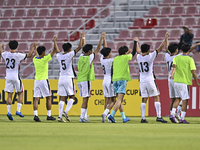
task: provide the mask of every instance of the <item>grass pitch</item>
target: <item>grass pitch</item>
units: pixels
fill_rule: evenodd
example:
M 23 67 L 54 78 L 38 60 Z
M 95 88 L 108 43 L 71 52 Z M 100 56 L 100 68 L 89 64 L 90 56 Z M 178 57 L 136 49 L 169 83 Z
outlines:
M 25 118 L 20 118 L 17 116 L 13 115 L 14 121 L 9 121 L 5 115 L 0 115 L 0 150 L 63 150 L 61 149 L 68 150 L 81 150 L 88 149 L 97 150 L 108 149 L 123 150 L 128 149 L 143 150 L 153 150 L 186 149 L 190 149 L 194 150 L 199 149 L 200 145 L 200 118 L 195 117 L 191 118 L 189 117 L 185 118 L 192 124 L 173 124 L 170 122 L 166 124 L 158 123 L 155 121 L 156 117 L 145 117 L 150 122 L 147 124 L 140 124 L 140 117 L 130 117 L 131 121 L 127 123 L 122 123 L 121 117 L 116 117 L 117 124 L 107 123 L 101 123 L 101 117 L 89 117 L 91 123 L 78 123 L 79 117 L 69 117 L 73 121 L 69 123 L 60 123 L 57 121 L 46 121 L 46 116 L 39 116 L 42 122 L 41 123 L 37 123 L 33 121 L 33 116 L 25 116 Z M 164 119 L 169 120 L 166 116 Z

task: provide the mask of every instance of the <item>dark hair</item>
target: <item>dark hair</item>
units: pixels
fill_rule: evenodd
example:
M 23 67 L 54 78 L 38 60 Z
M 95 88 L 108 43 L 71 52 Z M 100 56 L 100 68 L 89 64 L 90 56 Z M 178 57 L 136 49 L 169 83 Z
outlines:
M 87 53 L 94 48 L 93 47 L 91 44 L 87 44 L 83 47 L 83 51 L 86 53 Z
M 169 49 L 170 53 L 174 53 L 177 49 L 178 48 L 178 44 L 174 43 L 172 43 L 168 46 L 168 51 Z
M 42 53 L 47 49 L 43 46 L 38 46 L 37 49 L 38 54 L 41 55 L 42 55 Z
M 190 44 L 186 44 L 188 43 L 184 44 L 181 46 L 181 50 L 185 53 L 187 53 L 190 49 Z
M 126 46 L 121 46 L 118 50 L 119 55 L 123 55 L 128 51 L 128 47 Z
M 111 48 L 105 47 L 101 50 L 101 54 L 105 57 L 107 57 L 111 51 Z
M 69 51 L 72 47 L 73 46 L 69 43 L 64 43 L 62 46 L 62 47 L 64 51 L 65 52 Z
M 150 45 L 146 44 L 142 44 L 141 47 L 142 54 L 143 53 L 149 52 L 147 51 L 150 49 Z
M 11 40 L 9 43 L 9 48 L 12 50 L 17 49 L 18 46 L 18 42 L 15 40 Z

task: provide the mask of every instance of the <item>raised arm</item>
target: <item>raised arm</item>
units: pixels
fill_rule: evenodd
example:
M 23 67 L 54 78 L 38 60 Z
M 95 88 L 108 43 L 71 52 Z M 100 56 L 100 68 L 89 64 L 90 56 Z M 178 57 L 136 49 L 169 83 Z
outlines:
M 165 45 L 166 41 L 167 40 L 168 40 L 169 35 L 168 31 L 165 35 L 165 39 L 157 49 L 158 54 L 159 53 Z
M 59 53 L 60 52 L 58 47 L 57 44 L 57 37 L 58 36 L 54 35 L 54 40 L 53 38 L 54 43 L 54 47 L 52 52 L 50 53 L 51 55 L 52 58 L 55 53 Z
M 141 52 L 138 42 L 139 41 L 138 37 L 136 37 L 133 39 L 134 43 L 132 54 L 134 57 L 135 53 L 140 54 Z
M 168 50 L 169 42 L 167 37 L 165 45 L 166 53 Z
M 1 57 L 1 52 L 2 54 L 4 44 L 1 43 L 0 46 L 0 55 Z
M 27 54 L 27 58 L 33 57 L 32 56 L 33 52 L 36 51 L 36 48 L 38 44 L 37 42 L 34 42 L 29 53 Z
M 190 52 L 195 49 L 198 48 L 196 47 L 200 45 L 200 43 L 198 43 L 196 44 L 190 48 L 189 52 Z
M 85 33 L 83 32 L 82 31 L 81 35 L 78 47 L 75 49 L 75 53 L 76 53 L 81 50 L 81 49 L 83 46 L 84 41 L 82 40 L 85 40 Z
M 99 51 L 100 50 L 103 39 L 106 35 L 106 33 L 104 31 L 101 35 L 101 37 L 99 41 L 98 45 L 95 51 L 94 52 L 96 56 Z
M 195 70 L 191 70 L 193 77 L 197 85 L 200 86 L 199 82 L 198 81 L 197 75 Z
M 103 39 L 103 47 L 107 47 L 106 35 Z

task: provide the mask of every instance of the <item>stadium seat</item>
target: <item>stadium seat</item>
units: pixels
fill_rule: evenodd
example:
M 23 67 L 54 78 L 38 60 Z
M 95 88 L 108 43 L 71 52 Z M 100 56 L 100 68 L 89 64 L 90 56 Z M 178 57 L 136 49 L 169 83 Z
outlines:
M 48 16 L 49 16 L 49 9 L 42 9 L 39 11 L 39 15 L 36 17 L 34 18 L 41 19 L 42 19 Z
M 49 20 L 47 27 L 42 28 L 45 30 L 53 30 L 58 27 L 59 27 L 59 23 L 58 20 Z
M 72 7 L 75 3 L 76 5 L 76 0 L 66 0 L 66 2 L 65 6 L 70 7 Z
M 128 48 L 128 44 L 125 42 L 119 42 L 117 45 L 117 50 L 122 46 L 127 46 Z
M 42 45 L 45 47 L 47 51 L 51 49 L 52 51 L 53 47 L 53 46 L 52 42 L 50 43 L 43 43 Z M 53 37 L 52 38 L 53 40 Z
M 172 20 L 172 24 L 167 26 L 167 28 L 178 28 L 183 25 L 183 21 L 182 18 L 175 18 Z
M 72 27 L 68 27 L 67 29 L 72 30 L 74 30 L 81 26 L 83 23 L 83 21 L 81 20 L 73 20 L 72 25 Z
M 100 55 L 98 54 L 94 56 L 96 57 L 95 58 L 93 62 L 95 63 L 93 64 L 99 64 L 100 66 Z
M 43 37 L 43 32 L 41 31 L 37 31 L 33 33 L 33 36 L 32 41 L 38 41 L 42 39 Z M 53 38 L 53 37 L 52 36 L 52 38 Z
M 51 11 L 51 15 L 47 17 L 50 18 L 56 18 L 61 16 L 61 10 L 59 9 L 54 9 Z
M 40 8 L 41 7 L 48 7 L 52 4 L 52 0 L 43 0 L 41 4 L 42 5 L 37 6 Z
M 84 7 L 86 5 L 87 1 L 88 0 L 77 0 L 79 1 L 75 4 L 73 4 L 73 7 Z
M 64 9 L 62 16 L 59 17 L 62 18 L 71 17 L 69 18 L 73 17 L 73 10 L 71 9 Z
M 87 15 L 84 15 L 81 17 L 86 18 L 90 18 L 95 15 L 98 11 L 96 8 L 89 8 L 87 11 Z
M 53 5 L 52 3 L 50 6 L 51 7 L 66 7 L 65 4 L 65 0 L 55 0 Z
M 62 20 L 61 19 L 60 26 L 55 29 L 59 29 L 58 30 L 66 29 L 71 26 L 70 24 L 70 20 Z
M 23 8 L 27 6 L 29 1 L 30 0 L 19 0 L 18 6 L 17 4 L 15 7 L 16 8 Z
M 44 20 L 38 20 L 36 24 L 35 30 L 39 30 L 44 28 L 45 26 L 46 28 L 46 21 Z
M 130 75 L 134 77 L 140 76 L 139 75 L 137 71 L 135 66 L 131 66 L 129 67 L 130 73 Z
M 169 16 L 169 13 L 170 15 L 172 11 L 171 7 L 163 7 L 161 11 L 161 14 L 157 14 L 156 17 L 165 17 Z
M 5 0 L 1 0 L 0 3 L 0 8 L 3 7 L 3 6 L 5 2 Z
M 159 12 L 159 8 L 157 7 L 151 7 L 148 14 L 146 15 L 143 16 L 145 17 L 155 17 Z
M 0 70 L 0 77 L 5 77 L 6 75 L 6 67 L 2 66 L 0 68 L 1 72 Z
M 162 67 L 160 66 L 154 66 L 153 68 L 155 76 L 159 76 L 163 74 Z M 156 56 L 156 58 L 157 58 L 157 57 Z
M 200 19 L 199 17 L 197 25 L 193 25 L 193 28 L 200 28 Z
M 168 76 L 168 70 L 167 65 L 164 69 L 163 75 L 159 75 L 164 77 L 167 78 Z
M 27 77 L 34 72 L 34 67 L 28 67 L 24 69 L 22 75 L 22 77 Z
M 14 7 L 17 3 L 17 1 L 15 0 L 8 0 L 7 3 L 7 5 L 3 5 L 3 8 L 10 8 Z M 4 4 L 5 4 L 5 3 L 4 2 Z
M 140 38 L 140 40 L 151 40 L 154 36 L 155 38 L 155 31 L 153 30 L 146 30 L 144 34 L 144 37 Z
M 98 7 L 104 7 L 111 3 L 113 1 L 111 0 L 102 0 L 101 4 L 97 4 Z
M 24 24 L 24 27 L 20 30 L 25 30 L 34 28 L 35 26 L 35 24 L 33 20 L 26 20 Z
M 93 20 L 90 20 L 87 24 L 86 22 L 85 29 L 90 29 L 95 27 L 95 20 L 91 19 Z M 85 28 L 83 27 L 79 29 L 81 29 L 81 30 Z M 86 19 L 85 22 L 87 21 Z
M 9 45 L 7 44 L 6 43 L 5 50 L 6 51 L 10 51 Z
M 37 10 L 35 9 L 29 9 L 26 16 L 22 17 L 25 19 L 30 19 L 35 17 L 36 15 L 37 17 Z
M 9 35 L 8 41 L 12 40 L 10 39 L 18 40 L 19 38 L 19 33 L 15 31 L 16 32 L 10 32 Z
M 55 32 L 53 31 L 47 31 L 44 37 L 45 38 L 40 39 L 40 41 L 50 41 L 48 40 L 52 41 L 55 34 Z
M 149 18 L 146 23 L 146 26 L 143 26 L 140 28 L 145 29 L 150 29 L 154 27 L 156 24 L 157 26 L 157 19 L 155 19 Z
M 185 6 L 189 6 L 194 5 L 194 6 L 198 4 L 199 2 L 199 0 L 187 0 L 189 1 L 184 3 Z
M 0 40 L 4 40 L 7 39 L 7 33 L 3 31 L 1 32 L 0 33 Z
M 158 5 L 161 6 L 167 6 L 171 5 L 174 1 L 175 0 L 163 0 L 163 2 Z
M 188 7 L 186 11 L 186 14 L 182 14 L 181 16 L 186 17 L 190 17 L 196 15 L 197 15 L 198 10 L 197 7 L 193 6 L 189 7 Z
M 8 9 L 6 10 L 5 10 L 2 18 L 6 18 L 7 19 L 11 18 L 14 14 L 14 11 L 12 9 Z
M 172 3 L 171 6 L 179 6 L 185 4 L 183 3 L 187 1 L 185 0 L 175 0 L 175 3 Z
M 125 40 L 132 41 L 134 37 L 138 37 L 139 39 L 144 36 L 143 35 L 143 34 L 141 30 L 134 30 L 132 33 L 131 38 L 128 38 Z
M 108 8 L 106 9 L 105 9 L 101 12 L 101 16 L 102 18 L 106 17 L 110 15 L 110 9 Z M 95 17 L 98 18 L 100 16 Z
M 62 47 L 63 43 L 57 43 L 58 47 L 61 53 L 62 50 L 63 51 Z
M 79 8 L 81 9 L 76 9 L 75 12 L 75 14 L 69 18 L 82 18 L 83 15 L 86 15 L 85 9 L 83 8 Z
M 156 42 L 155 45 L 154 49 L 157 50 L 155 49 L 159 48 L 162 42 Z M 166 48 L 164 46 L 162 49 L 163 52 L 166 52 Z
M 157 33 L 157 37 L 153 37 L 152 40 L 161 40 L 165 38 L 165 33 L 166 35 L 167 30 L 159 30 Z
M 90 0 L 90 2 L 89 3 L 84 6 L 86 7 L 96 7 L 100 2 L 100 0 Z
M 174 12 L 173 14 L 169 14 L 169 17 L 179 17 L 183 14 L 185 13 L 185 8 L 183 7 L 175 7 Z
M 115 43 L 113 42 L 107 42 L 107 47 L 111 48 L 112 51 L 115 50 Z
M 25 7 L 28 7 L 26 8 L 38 7 L 39 4 L 40 6 L 41 0 L 31 0 L 29 5 Z
M 31 39 L 31 32 L 22 32 L 21 35 L 21 40 L 19 41 L 27 41 Z
M 184 25 L 186 25 L 190 27 L 194 26 L 195 24 L 196 26 L 196 19 L 191 17 L 192 18 L 186 18 L 185 21 Z
M 195 54 L 194 53 L 193 58 L 196 64 L 200 64 L 200 60 L 199 57 L 200 59 L 200 54 L 198 53 L 199 54 Z
M 1 56 L 0 61 L 0 65 L 5 65 L 5 62 L 3 58 Z M 0 69 L 1 69 L 1 68 L 0 67 Z
M 129 26 L 129 29 L 137 29 L 141 27 L 142 26 L 144 26 L 144 20 L 142 19 L 135 19 L 133 23 L 133 26 Z
M 24 15 L 25 17 L 25 10 L 23 9 L 17 9 L 15 14 L 16 15 L 10 18 L 13 19 L 21 19 Z
M 70 41 L 74 41 L 79 39 L 80 37 L 80 33 L 81 32 L 77 31 L 70 36 Z M 64 41 L 68 41 L 68 38 L 67 38 L 65 39 L 64 40 Z M 72 32 L 71 30 L 70 35 Z
M 58 41 L 62 41 L 67 38 L 68 38 L 68 32 L 66 31 L 59 31 L 57 35 L 57 39 Z
M 181 32 L 178 28 L 177 30 L 171 30 L 169 40 L 175 40 L 179 39 L 181 35 Z
M 166 28 L 169 24 L 170 26 L 170 19 L 168 18 L 161 18 L 159 22 L 159 25 L 154 26 L 154 28 Z
M 6 29 L 11 27 L 11 25 L 10 21 L 1 21 L 0 29 L 4 31 L 5 29 L 6 31 Z
M 18 50 L 21 52 L 26 52 L 27 51 L 28 53 L 29 50 L 28 48 L 28 44 L 26 43 L 19 43 Z
M 159 53 L 155 59 L 154 62 L 156 64 L 166 63 L 164 61 L 164 54 L 160 53 Z
M 122 30 L 121 32 L 120 30 L 119 37 L 114 39 L 116 41 L 124 41 L 128 38 L 130 38 L 130 32 L 127 30 Z
M 200 30 L 199 28 L 196 32 L 195 37 L 194 36 L 193 40 L 200 40 Z
M 14 30 L 19 29 L 23 27 L 22 21 L 20 20 L 16 20 L 18 21 L 13 21 L 11 29 L 10 27 L 9 30 Z
M 104 75 L 103 67 L 101 67 L 103 66 L 99 67 L 98 74 L 95 74 L 95 76 L 99 77 L 103 77 Z

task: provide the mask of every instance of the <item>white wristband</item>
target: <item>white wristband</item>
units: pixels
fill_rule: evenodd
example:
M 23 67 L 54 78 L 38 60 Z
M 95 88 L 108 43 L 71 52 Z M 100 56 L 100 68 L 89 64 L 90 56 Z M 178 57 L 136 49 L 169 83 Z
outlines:
M 85 39 L 85 37 L 82 37 L 82 39 Z

